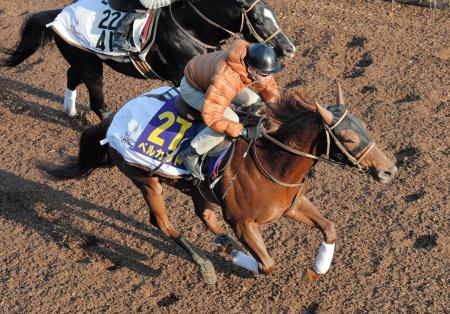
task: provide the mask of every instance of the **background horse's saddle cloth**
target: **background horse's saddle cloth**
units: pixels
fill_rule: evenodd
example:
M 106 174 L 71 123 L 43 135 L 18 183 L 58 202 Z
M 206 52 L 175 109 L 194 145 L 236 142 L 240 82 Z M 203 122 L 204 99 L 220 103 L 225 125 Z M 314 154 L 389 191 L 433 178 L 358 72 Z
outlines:
M 119 152 L 126 161 L 152 169 L 156 167 L 181 144 L 180 151 L 187 146 L 195 135 L 205 127 L 203 124 L 190 122 L 179 116 L 175 108 L 175 100 L 179 93 L 179 89 L 170 87 L 160 87 L 135 98 L 126 103 L 116 114 L 107 132 L 106 138 L 110 146 Z M 158 171 L 171 175 L 183 175 L 190 174 L 176 154 L 167 159 Z M 160 95 L 156 99 L 154 95 Z
M 128 52 L 119 51 L 112 47 L 112 41 L 115 30 L 119 22 L 124 16 L 125 12 L 117 11 L 111 8 L 106 0 L 79 0 L 63 9 L 53 22 L 46 26 L 51 27 L 64 39 L 70 44 L 90 50 L 96 53 L 114 57 L 128 56 Z M 133 24 L 133 40 L 139 52 L 142 50 L 148 40 L 147 36 L 153 32 L 148 27 L 154 28 L 153 22 L 154 22 L 155 11 L 151 11 L 142 18 L 135 20 Z

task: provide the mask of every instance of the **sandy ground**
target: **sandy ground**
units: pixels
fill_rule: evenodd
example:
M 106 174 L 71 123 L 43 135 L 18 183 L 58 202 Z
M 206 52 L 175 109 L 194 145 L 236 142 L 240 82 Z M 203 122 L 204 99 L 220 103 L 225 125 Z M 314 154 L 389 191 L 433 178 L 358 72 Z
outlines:
M 399 167 L 399 175 L 390 185 L 383 185 L 355 172 L 322 164 L 318 164 L 307 195 L 338 228 L 338 242 L 335 258 L 329 273 L 312 285 L 299 286 L 302 270 L 313 265 L 321 239 L 320 233 L 315 229 L 284 219 L 263 228 L 263 235 L 271 255 L 276 259 L 277 269 L 272 275 L 255 277 L 231 264 L 227 258 L 214 251 L 210 234 L 194 215 L 191 201 L 168 187 L 166 194 L 172 220 L 189 239 L 207 251 L 218 272 L 218 283 L 210 287 L 200 280 L 197 268 L 180 248 L 150 225 L 144 201 L 139 192 L 117 169 L 99 169 L 86 180 L 55 182 L 35 167 L 36 161 L 43 160 L 56 163 L 77 152 L 77 143 L 80 132 L 97 121 L 93 113 L 87 112 L 87 90 L 83 87 L 79 89 L 78 106 L 86 112 L 78 119 L 68 119 L 62 111 L 67 65 L 56 49 L 47 48 L 14 69 L 0 69 L 0 282 L 0 313 L 132 312 L 163 313 L 357 313 L 375 312 L 428 313 L 449 313 L 449 179 L 450 31 L 450 12 L 398 5 L 378 0 L 307 1 L 271 0 L 282 27 L 299 48 L 295 58 L 284 62 L 285 67 L 278 80 L 281 88 L 303 86 L 322 104 L 332 103 L 335 80 L 341 81 L 350 110 L 366 122 L 373 137 Z M 0 0 L 0 41 L 2 47 L 14 47 L 26 15 L 32 12 L 61 7 L 69 2 L 58 0 L 13 2 Z M 160 84 L 156 81 L 143 81 L 127 78 L 108 69 L 105 78 L 107 104 L 114 110 L 128 99 Z

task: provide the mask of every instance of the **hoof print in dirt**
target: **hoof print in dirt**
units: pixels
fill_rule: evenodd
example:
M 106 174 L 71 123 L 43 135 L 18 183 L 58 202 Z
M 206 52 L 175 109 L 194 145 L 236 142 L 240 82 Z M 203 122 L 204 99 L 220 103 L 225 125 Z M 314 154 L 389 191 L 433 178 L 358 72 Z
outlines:
M 415 242 L 413 246 L 416 249 L 422 249 L 429 250 L 436 246 L 437 244 L 437 235 L 435 234 L 431 234 L 433 235 L 427 235 L 419 236 L 415 241 Z
M 353 36 L 351 41 L 347 43 L 346 47 L 347 46 L 349 48 L 362 48 L 365 44 L 368 41 L 366 37 L 360 36 Z
M 363 94 L 371 93 L 379 90 L 373 85 L 366 85 L 359 91 Z
M 169 296 L 165 297 L 159 301 L 157 303 L 158 306 L 162 307 L 166 307 L 171 305 L 179 301 L 180 299 L 181 298 L 176 295 L 177 294 L 171 293 Z
M 313 302 L 306 308 L 300 313 L 304 314 L 314 314 L 318 313 L 319 308 L 319 304 L 315 302 Z
M 355 78 L 364 76 L 365 72 L 365 69 L 363 68 L 355 68 L 351 71 L 352 72 L 348 71 L 344 73 L 344 78 Z
M 426 193 L 425 191 L 421 190 L 415 193 L 410 194 L 404 197 L 405 201 L 408 202 L 412 202 L 417 201 L 417 200 L 422 198 Z
M 348 71 L 344 74 L 344 78 L 355 78 L 363 76 L 365 73 L 365 68 L 369 66 L 373 63 L 373 59 L 370 54 L 366 52 L 359 61 L 355 64 L 355 68 L 350 72 Z
M 408 148 L 403 149 L 396 154 L 397 164 L 400 167 L 404 166 L 413 162 L 420 156 L 420 153 L 418 149 L 414 147 L 410 146 L 406 147 Z
M 368 53 L 364 53 L 361 59 L 356 63 L 356 67 L 367 67 L 373 64 L 373 60 L 372 56 Z
M 398 104 L 399 104 L 411 102 L 416 101 L 421 99 L 422 98 L 418 95 L 414 94 L 409 94 L 403 98 L 398 100 L 393 103 Z

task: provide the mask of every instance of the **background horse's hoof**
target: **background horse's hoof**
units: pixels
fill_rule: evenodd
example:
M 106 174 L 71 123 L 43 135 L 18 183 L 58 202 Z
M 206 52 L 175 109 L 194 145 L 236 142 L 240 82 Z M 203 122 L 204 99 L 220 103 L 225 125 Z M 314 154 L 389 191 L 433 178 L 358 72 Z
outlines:
M 321 275 L 308 268 L 306 271 L 304 271 L 301 278 L 301 282 L 302 284 L 306 283 L 313 282 L 319 279 L 320 276 Z
M 216 283 L 217 279 L 213 264 L 208 260 L 201 264 L 200 266 L 200 270 L 203 281 L 207 283 L 208 284 L 212 284 Z
M 67 107 L 69 108 L 64 107 L 64 111 L 68 117 L 72 118 L 77 117 L 78 113 L 75 107 Z

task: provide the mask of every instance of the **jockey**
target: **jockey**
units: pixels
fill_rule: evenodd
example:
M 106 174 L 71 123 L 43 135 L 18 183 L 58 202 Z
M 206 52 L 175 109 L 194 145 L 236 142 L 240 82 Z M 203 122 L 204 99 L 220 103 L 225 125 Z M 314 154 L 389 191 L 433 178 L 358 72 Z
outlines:
M 129 35 L 132 23 L 138 18 L 144 16 L 146 11 L 151 10 L 157 9 L 162 7 L 167 6 L 174 2 L 179 0 L 138 0 L 126 1 L 126 3 L 122 0 L 109 0 L 111 7 L 119 11 L 127 12 L 123 18 L 119 22 L 115 31 L 113 39 L 113 46 L 118 49 L 127 51 L 134 49 L 129 42 Z
M 252 98 L 252 94 L 257 95 L 247 87 L 253 87 L 267 103 L 274 103 L 278 101 L 280 96 L 279 90 L 272 74 L 279 72 L 281 67 L 274 49 L 265 43 L 251 44 L 238 38 L 227 49 L 195 57 L 186 65 L 180 87 L 181 95 L 184 101 L 194 108 L 202 113 L 203 120 L 207 127 L 194 138 L 189 146 L 178 155 L 192 175 L 200 180 L 204 180 L 198 161 L 200 156 L 206 153 L 220 143 L 227 135 L 234 138 L 242 136 L 248 140 L 257 138 L 261 136 L 261 128 L 256 126 L 244 128 L 235 112 L 229 106 L 231 102 L 237 99 L 247 99 Z

